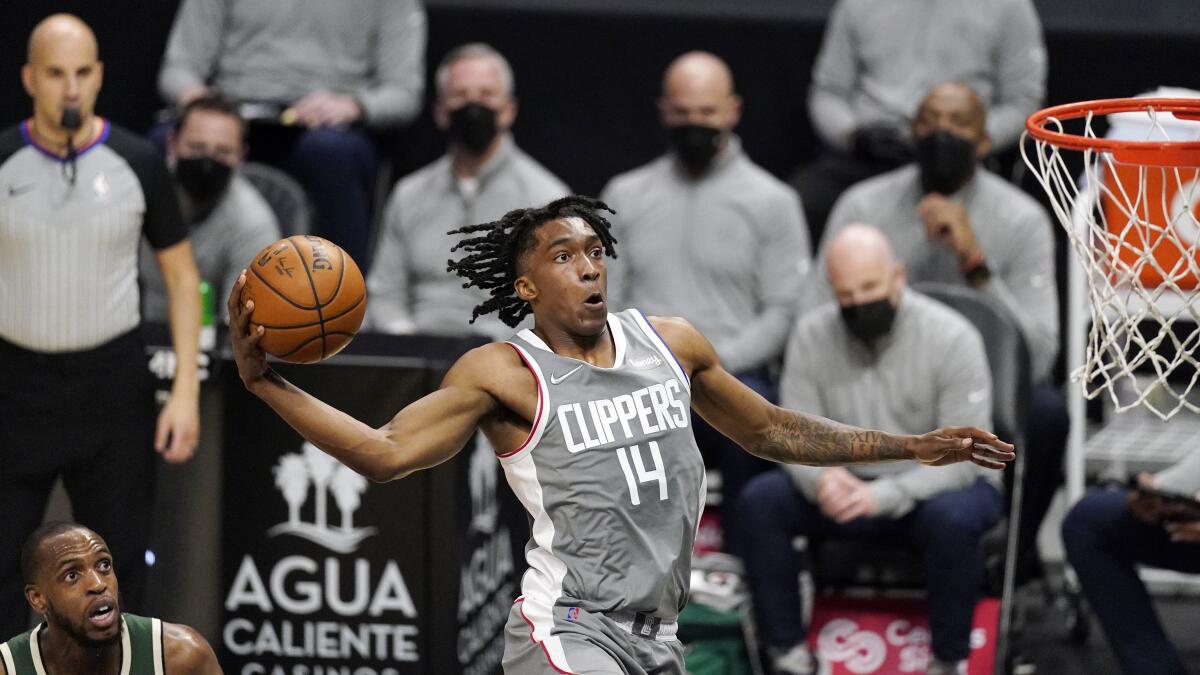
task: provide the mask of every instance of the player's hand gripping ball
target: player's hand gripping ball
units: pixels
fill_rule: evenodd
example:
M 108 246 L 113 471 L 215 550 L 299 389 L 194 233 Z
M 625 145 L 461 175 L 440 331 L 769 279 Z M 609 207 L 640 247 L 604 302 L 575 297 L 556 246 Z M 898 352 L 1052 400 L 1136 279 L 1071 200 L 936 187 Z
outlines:
M 361 325 L 366 309 L 366 300 L 364 279 L 356 263 L 338 246 L 320 237 L 299 235 L 277 241 L 261 250 L 248 265 L 240 302 L 254 301 L 249 330 L 253 333 L 260 325 L 266 329 L 259 345 L 268 353 L 290 363 L 314 363 L 335 355 L 349 343 Z

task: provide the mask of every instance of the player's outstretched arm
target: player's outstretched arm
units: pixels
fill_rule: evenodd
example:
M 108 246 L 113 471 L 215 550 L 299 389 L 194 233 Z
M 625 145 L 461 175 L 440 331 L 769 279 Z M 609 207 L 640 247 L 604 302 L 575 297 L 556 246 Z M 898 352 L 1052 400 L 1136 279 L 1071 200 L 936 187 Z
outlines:
M 223 672 L 210 645 L 198 631 L 186 625 L 163 622 L 164 671 L 186 675 L 222 675 Z
M 494 410 L 498 404 L 482 383 L 483 374 L 496 371 L 494 364 L 503 345 L 490 345 L 473 350 L 461 358 L 446 375 L 440 389 L 405 407 L 386 426 L 376 429 L 323 402 L 291 384 L 269 367 L 259 343 L 264 333 L 261 327 L 251 334 L 249 319 L 254 303 L 238 301 L 245 278 L 243 273 L 233 289 L 228 302 L 231 340 L 240 377 L 247 388 L 265 402 L 302 436 L 350 468 L 372 480 L 381 482 L 401 478 L 415 471 L 440 464 L 461 450 L 473 434 L 482 418 Z
M 915 460 L 933 466 L 969 461 L 988 468 L 1000 469 L 1013 458 L 1013 446 L 1000 440 L 992 433 L 972 427 L 948 427 L 917 436 L 892 434 L 845 425 L 822 417 L 785 409 L 770 403 L 725 370 L 708 340 L 685 319 L 650 317 L 651 321 L 692 376 L 692 407 L 712 426 L 754 455 L 777 462 L 816 465 L 830 465 L 905 460 Z

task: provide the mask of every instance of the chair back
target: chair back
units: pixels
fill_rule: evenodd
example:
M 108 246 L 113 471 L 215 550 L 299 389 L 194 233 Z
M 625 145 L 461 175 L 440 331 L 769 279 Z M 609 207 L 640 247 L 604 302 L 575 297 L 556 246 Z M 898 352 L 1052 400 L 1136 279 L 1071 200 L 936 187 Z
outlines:
M 301 185 L 287 173 L 270 165 L 256 162 L 245 162 L 240 169 L 241 174 L 254 186 L 267 202 L 275 215 L 279 225 L 281 235 L 285 237 L 300 234 L 307 234 L 311 232 L 311 209 L 308 198 Z

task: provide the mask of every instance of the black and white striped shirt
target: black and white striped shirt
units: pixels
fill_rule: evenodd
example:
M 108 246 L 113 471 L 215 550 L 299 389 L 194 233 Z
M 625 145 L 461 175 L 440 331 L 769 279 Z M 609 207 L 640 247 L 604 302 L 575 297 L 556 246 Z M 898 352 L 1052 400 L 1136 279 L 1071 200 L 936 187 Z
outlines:
M 139 323 L 138 260 L 139 240 L 144 234 L 155 249 L 164 249 L 184 239 L 187 233 L 163 158 L 146 141 L 102 119 L 102 131 L 95 141 L 78 150 L 74 181 L 69 180 L 65 160 L 41 146 L 31 136 L 28 120 L 0 134 L 0 338 L 26 349 L 43 352 L 65 352 L 91 349 L 131 330 Z

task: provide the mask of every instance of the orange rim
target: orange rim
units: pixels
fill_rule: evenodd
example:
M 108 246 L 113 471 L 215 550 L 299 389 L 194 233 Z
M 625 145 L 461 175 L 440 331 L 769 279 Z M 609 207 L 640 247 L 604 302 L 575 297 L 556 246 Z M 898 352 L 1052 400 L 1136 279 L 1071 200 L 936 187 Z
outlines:
M 1030 115 L 1026 121 L 1026 129 L 1031 136 L 1056 147 L 1082 151 L 1111 152 L 1115 161 L 1128 164 L 1180 167 L 1200 167 L 1200 141 L 1175 142 L 1165 141 L 1136 141 L 1086 137 L 1046 128 L 1052 118 L 1061 121 L 1088 117 L 1089 112 L 1094 115 L 1154 110 L 1159 113 L 1172 113 L 1176 118 L 1200 122 L 1200 99 L 1156 98 L 1121 98 L 1089 101 L 1049 107 Z

